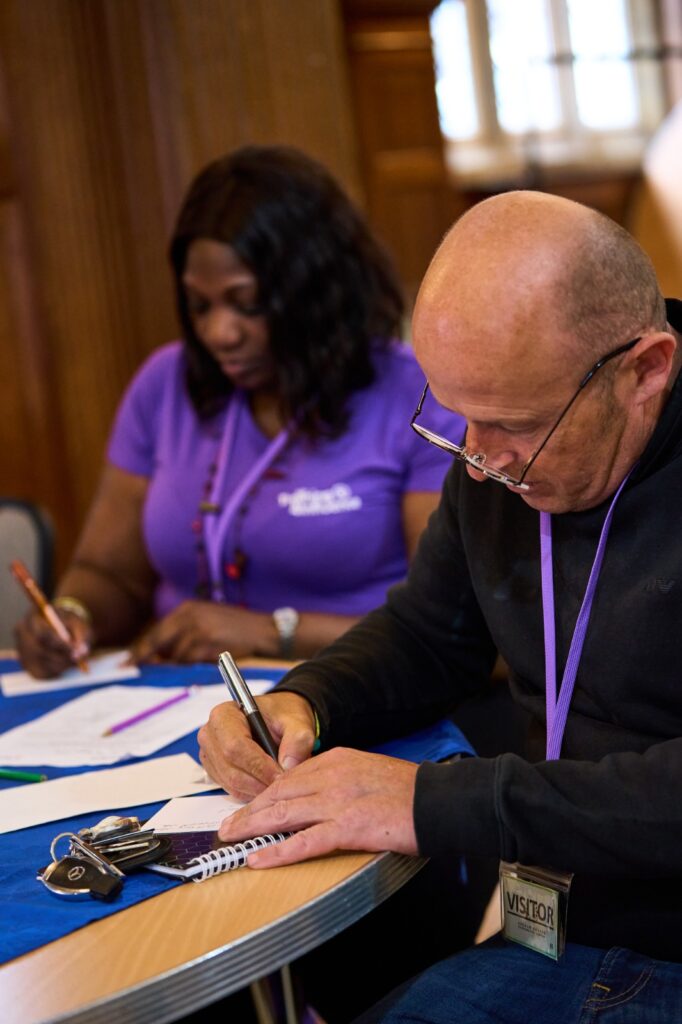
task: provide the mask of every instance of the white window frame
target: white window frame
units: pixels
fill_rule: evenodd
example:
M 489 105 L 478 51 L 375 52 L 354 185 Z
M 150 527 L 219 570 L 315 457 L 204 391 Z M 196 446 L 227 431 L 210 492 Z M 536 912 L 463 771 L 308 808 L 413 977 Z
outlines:
M 575 170 L 611 168 L 616 171 L 633 170 L 640 164 L 647 141 L 666 114 L 664 78 L 661 61 L 634 60 L 635 85 L 640 107 L 640 119 L 637 125 L 623 129 L 598 130 L 585 127 L 579 119 L 571 64 L 557 63 L 560 99 L 563 118 L 561 128 L 556 131 L 534 130 L 518 135 L 504 131 L 498 121 L 492 62 L 488 41 L 489 33 L 486 0 L 464 0 L 466 11 L 472 70 L 480 130 L 476 136 L 466 140 L 445 139 L 446 160 L 453 174 L 464 184 L 482 184 L 493 182 L 523 180 L 532 168 Z M 625 0 L 633 51 L 656 51 L 660 46 L 654 0 Z M 547 0 L 557 55 L 571 52 L 566 0 Z

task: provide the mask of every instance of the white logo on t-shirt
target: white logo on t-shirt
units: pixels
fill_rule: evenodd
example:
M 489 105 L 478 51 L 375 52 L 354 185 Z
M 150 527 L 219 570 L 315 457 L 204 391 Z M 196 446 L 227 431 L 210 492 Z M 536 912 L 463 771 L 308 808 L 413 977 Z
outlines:
M 325 490 L 319 490 L 308 488 L 298 488 L 291 493 L 281 492 L 278 496 L 278 505 L 287 509 L 291 516 L 308 516 L 329 515 L 358 510 L 362 507 L 362 498 L 353 494 L 351 489 L 347 484 L 338 483 Z

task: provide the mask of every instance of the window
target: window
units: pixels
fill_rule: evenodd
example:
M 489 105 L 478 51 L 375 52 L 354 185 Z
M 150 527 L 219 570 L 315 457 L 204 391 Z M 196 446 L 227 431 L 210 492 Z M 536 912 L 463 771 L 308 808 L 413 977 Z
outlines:
M 623 168 L 638 164 L 646 141 L 665 113 L 654 0 L 441 0 L 431 18 L 438 105 L 442 130 L 447 141 L 449 162 L 459 176 L 476 180 L 518 178 L 527 168 L 542 165 L 579 166 L 612 163 Z

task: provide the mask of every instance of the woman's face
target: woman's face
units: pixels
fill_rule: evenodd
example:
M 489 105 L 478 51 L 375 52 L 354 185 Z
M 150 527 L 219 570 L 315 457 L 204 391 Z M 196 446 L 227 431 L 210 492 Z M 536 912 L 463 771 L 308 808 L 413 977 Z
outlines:
M 258 283 L 254 273 L 244 264 L 230 245 L 204 238 L 192 242 L 188 248 L 182 280 L 187 299 L 187 306 L 196 335 L 218 364 L 222 372 L 237 387 L 252 391 L 273 389 L 276 381 L 276 364 L 271 350 L 266 319 L 259 306 Z

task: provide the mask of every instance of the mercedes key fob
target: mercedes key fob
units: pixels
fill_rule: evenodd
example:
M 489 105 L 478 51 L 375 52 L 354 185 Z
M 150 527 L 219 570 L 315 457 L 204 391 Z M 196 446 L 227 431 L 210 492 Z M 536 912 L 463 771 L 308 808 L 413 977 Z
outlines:
M 40 871 L 36 877 L 54 894 L 69 899 L 82 899 L 90 897 L 105 900 L 114 898 L 122 889 L 123 878 L 102 871 L 94 862 L 72 856 L 64 856 Z

